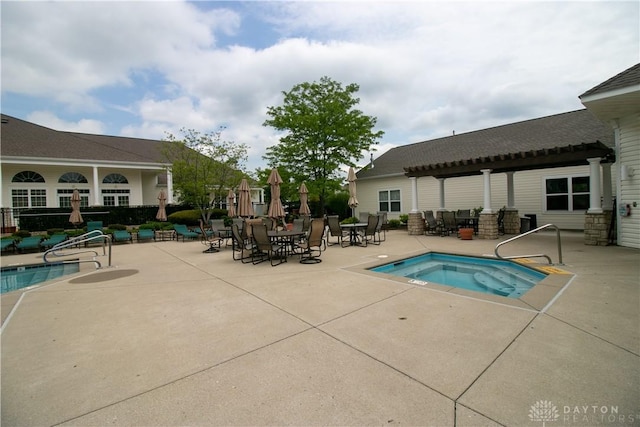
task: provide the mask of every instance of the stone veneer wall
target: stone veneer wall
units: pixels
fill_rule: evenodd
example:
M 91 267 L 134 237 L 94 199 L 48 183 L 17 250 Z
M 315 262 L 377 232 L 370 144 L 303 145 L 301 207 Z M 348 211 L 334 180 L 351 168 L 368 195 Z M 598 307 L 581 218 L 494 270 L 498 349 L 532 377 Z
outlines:
M 498 234 L 497 213 L 491 213 L 489 214 L 485 213 L 481 213 L 479 218 L 478 235 L 478 239 L 498 239 Z
M 407 227 L 409 235 L 419 235 L 424 234 L 425 230 L 425 222 L 421 212 L 414 213 L 408 213 L 408 218 Z
M 520 219 L 518 211 L 514 209 L 506 209 L 503 221 L 504 221 L 504 234 L 520 234 Z
M 584 245 L 605 246 L 609 244 L 609 228 L 613 212 L 610 210 L 606 210 L 602 213 L 585 213 L 584 232 Z

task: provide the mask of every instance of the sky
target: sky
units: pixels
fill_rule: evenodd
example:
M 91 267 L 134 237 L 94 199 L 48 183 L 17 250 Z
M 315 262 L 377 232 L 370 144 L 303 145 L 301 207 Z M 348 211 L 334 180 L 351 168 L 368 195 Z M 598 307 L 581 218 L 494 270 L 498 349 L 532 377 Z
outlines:
M 166 1 L 73 1 L 53 2 L 4 0 L 1 4 L 1 113 L 59 130 L 162 140 L 168 132 L 179 137 L 181 127 L 207 133 L 223 128 L 222 139 L 247 144 L 249 150 L 246 168 L 250 171 L 268 166 L 262 156 L 283 135 L 264 124 L 268 107 L 282 105 L 283 94 L 299 83 L 318 81 L 325 75 L 344 85 L 358 83 L 359 111 L 377 118 L 376 129 L 386 132 L 373 153 L 374 159 L 392 147 L 580 109 L 579 95 L 640 61 L 640 1 L 509 1 L 505 2 L 419 1 L 250 2 Z M 368 151 L 355 163 L 363 167 L 371 157 Z

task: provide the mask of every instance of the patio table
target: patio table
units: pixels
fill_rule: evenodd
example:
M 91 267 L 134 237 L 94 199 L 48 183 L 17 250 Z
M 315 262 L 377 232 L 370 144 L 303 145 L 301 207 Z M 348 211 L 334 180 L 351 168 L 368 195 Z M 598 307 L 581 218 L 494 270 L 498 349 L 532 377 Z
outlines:
M 368 224 L 363 222 L 348 224 L 340 224 L 341 229 L 347 229 L 349 232 L 349 245 L 352 246 L 361 245 L 361 242 L 358 241 L 358 231 L 366 228 Z
M 284 243 L 286 250 L 286 255 L 289 256 L 293 254 L 293 249 L 295 246 L 295 238 L 305 235 L 304 231 L 284 230 L 270 230 L 266 232 L 270 239 L 275 242 Z

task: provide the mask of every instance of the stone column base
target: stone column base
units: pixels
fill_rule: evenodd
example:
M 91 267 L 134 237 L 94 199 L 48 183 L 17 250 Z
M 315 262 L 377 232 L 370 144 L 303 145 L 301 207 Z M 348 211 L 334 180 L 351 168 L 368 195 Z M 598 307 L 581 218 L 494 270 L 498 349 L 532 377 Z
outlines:
M 506 209 L 503 221 L 504 221 L 504 234 L 520 234 L 520 219 L 519 215 L 518 210 L 512 209 Z
M 421 213 L 419 212 L 415 212 L 413 213 L 409 213 L 408 216 L 407 229 L 409 235 L 420 235 L 424 234 L 425 230 L 425 223 Z
M 480 239 L 498 239 L 498 234 L 497 213 L 489 213 L 491 214 L 483 213 L 479 214 L 478 237 Z
M 609 228 L 613 211 L 611 210 L 606 210 L 601 213 L 585 213 L 584 234 L 584 244 L 586 245 L 605 246 L 609 244 Z

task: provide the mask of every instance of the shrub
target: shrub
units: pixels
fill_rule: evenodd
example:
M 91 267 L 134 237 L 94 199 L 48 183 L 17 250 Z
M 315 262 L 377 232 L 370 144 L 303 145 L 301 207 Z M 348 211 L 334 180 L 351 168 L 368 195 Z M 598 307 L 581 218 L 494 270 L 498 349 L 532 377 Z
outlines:
M 51 228 L 46 230 L 47 235 L 51 236 L 55 234 L 61 234 L 65 232 L 65 230 L 61 228 Z
M 111 230 L 125 230 L 127 229 L 126 225 L 120 224 L 109 224 L 107 228 Z
M 183 224 L 190 226 L 194 226 L 199 225 L 199 221 L 201 217 L 199 210 L 183 210 L 173 213 L 168 216 L 168 221 L 172 223 Z
M 21 239 L 25 237 L 30 237 L 32 233 L 27 230 L 19 230 L 15 232 L 12 235 Z
M 408 214 L 400 214 L 399 217 L 400 222 L 406 224 L 408 221 Z
M 401 221 L 397 219 L 391 219 L 389 220 L 388 221 L 388 228 L 395 229 L 400 227 Z
M 350 217 L 349 218 L 345 218 L 345 219 L 341 221 L 341 224 L 354 224 L 360 222 L 358 217 Z

